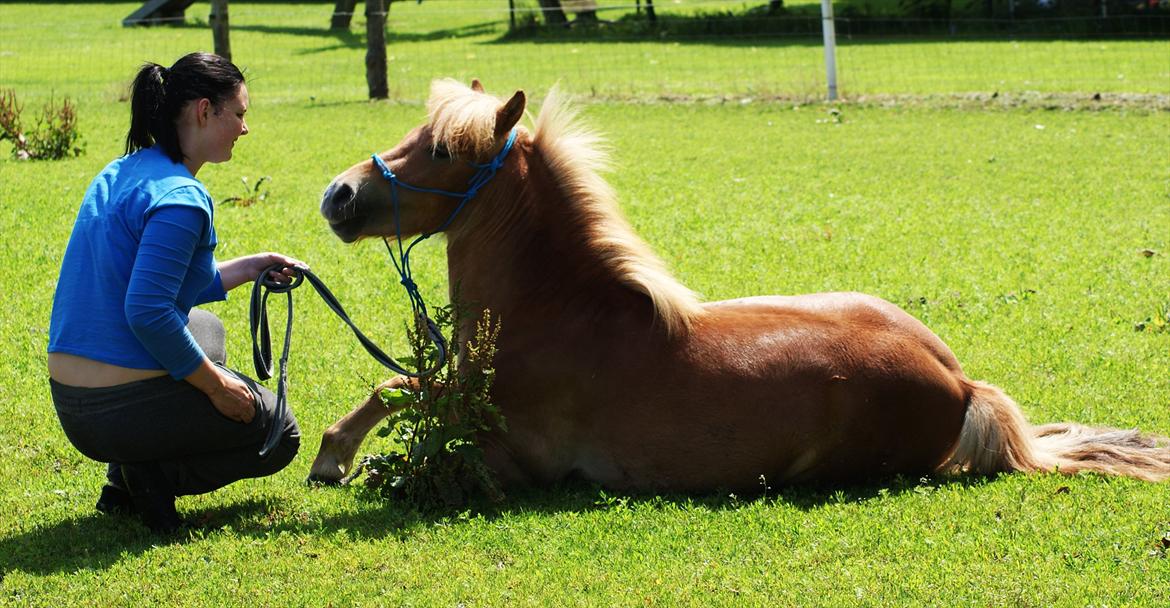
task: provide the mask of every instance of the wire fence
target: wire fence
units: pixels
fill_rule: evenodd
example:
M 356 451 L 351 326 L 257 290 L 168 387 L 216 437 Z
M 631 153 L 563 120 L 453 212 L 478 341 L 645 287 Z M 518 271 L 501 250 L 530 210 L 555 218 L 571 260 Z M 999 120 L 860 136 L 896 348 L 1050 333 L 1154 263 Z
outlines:
M 792 0 L 782 8 L 767 1 L 679 0 L 651 5 L 642 1 L 565 2 L 565 24 L 548 26 L 549 16 L 531 0 L 427 0 L 423 2 L 392 2 L 387 9 L 386 33 L 390 96 L 407 102 L 425 99 L 430 81 L 437 77 L 480 78 L 496 91 L 513 86 L 538 93 L 556 83 L 579 95 L 621 99 L 823 98 L 827 89 L 819 4 L 812 0 Z M 1170 4 L 1157 0 L 1135 10 L 1133 0 L 1097 0 L 1089 14 L 1043 13 L 1042 0 L 1012 0 L 1016 14 L 1001 14 L 1006 0 L 977 0 L 956 15 L 936 15 L 922 8 L 918 16 L 893 18 L 868 3 L 835 2 L 839 91 L 844 98 L 874 95 L 953 95 L 1009 93 L 1170 95 Z M 77 98 L 123 96 L 129 71 L 144 60 L 168 63 L 190 50 L 212 50 L 208 2 L 193 3 L 172 25 L 124 28 L 121 21 L 142 3 L 88 3 L 72 4 L 0 4 L 0 87 L 41 84 L 49 73 L 58 84 L 53 93 Z M 237 2 L 229 5 L 232 57 L 272 96 L 325 101 L 365 97 L 365 2 L 358 0 L 347 27 L 334 28 L 334 2 L 299 3 Z M 933 0 L 872 0 L 880 7 L 933 6 Z

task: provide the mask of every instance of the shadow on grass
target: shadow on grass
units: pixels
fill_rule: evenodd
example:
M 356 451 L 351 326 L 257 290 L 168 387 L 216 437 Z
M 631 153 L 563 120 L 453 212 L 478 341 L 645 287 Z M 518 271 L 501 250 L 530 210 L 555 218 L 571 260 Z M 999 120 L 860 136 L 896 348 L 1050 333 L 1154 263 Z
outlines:
M 86 570 L 103 570 L 119 562 L 125 554 L 138 555 L 158 546 L 185 543 L 197 538 L 201 531 L 213 530 L 269 512 L 269 501 L 250 500 L 223 507 L 205 510 L 195 514 L 191 528 L 169 536 L 159 536 L 152 533 L 134 518 L 107 515 L 93 511 L 86 515 L 65 520 L 50 526 L 34 529 L 19 535 L 0 539 L 0 575 L 15 570 L 40 574 Z
M 900 476 L 847 485 L 798 485 L 763 489 L 753 494 L 724 492 L 700 494 L 662 494 L 605 490 L 601 486 L 580 480 L 570 480 L 548 488 L 523 488 L 509 491 L 507 499 L 499 503 L 479 501 L 456 508 L 421 511 L 404 503 L 382 498 L 377 492 L 362 488 L 318 487 L 311 491 L 333 492 L 354 491 L 368 508 L 304 525 L 288 522 L 275 523 L 274 530 L 294 532 L 333 532 L 345 530 L 358 535 L 376 538 L 393 536 L 405 541 L 422 527 L 440 523 L 450 525 L 475 517 L 492 521 L 518 515 L 601 512 L 616 509 L 658 509 L 667 508 L 700 509 L 706 511 L 734 511 L 750 505 L 785 506 L 805 511 L 907 494 L 928 494 L 942 487 L 974 488 L 994 481 L 994 477 L 972 476 L 945 476 L 914 478 Z M 256 530 L 262 535 L 272 530 Z
M 343 531 L 362 538 L 394 537 L 406 541 L 416 533 L 435 524 L 456 525 L 473 517 L 491 521 L 520 515 L 600 512 L 625 509 L 654 511 L 669 508 L 730 511 L 757 505 L 788 507 L 806 511 L 913 493 L 927 494 L 941 487 L 980 487 L 994 478 L 970 476 L 940 476 L 914 479 L 897 477 L 849 485 L 803 485 L 761 489 L 755 494 L 716 492 L 705 494 L 662 494 L 610 491 L 585 481 L 571 480 L 549 488 L 524 488 L 511 491 L 503 503 L 475 502 L 457 509 L 421 511 L 403 503 L 385 499 L 365 488 L 319 487 L 307 490 L 317 492 L 359 492 L 360 511 L 305 521 L 282 516 L 274 517 L 272 500 L 251 500 L 185 514 L 192 527 L 172 536 L 155 536 L 134 519 L 94 513 L 0 540 L 0 575 L 15 570 L 38 574 L 108 569 L 128 555 L 138 555 L 158 546 L 199 541 L 205 534 L 223 529 L 242 537 L 267 537 L 279 532 L 328 535 Z
M 701 45 L 723 47 L 822 47 L 820 5 L 802 5 L 771 14 L 762 6 L 739 13 L 662 14 L 654 24 L 641 15 L 627 14 L 615 20 L 565 28 L 536 24 L 509 30 L 506 20 L 492 20 L 429 31 L 397 31 L 392 15 L 386 31 L 386 44 L 496 36 L 474 43 L 482 45 L 648 43 Z M 892 15 L 838 15 L 836 30 L 839 43 L 852 46 L 879 46 L 936 42 L 1001 42 L 1008 44 L 1024 39 L 1035 41 L 1081 39 L 1126 41 L 1163 40 L 1170 25 L 1170 13 L 1145 15 L 1117 15 L 1107 18 L 1078 16 L 1061 19 L 990 19 L 967 16 L 951 18 L 928 18 Z M 337 44 L 296 51 L 299 56 L 344 49 L 363 49 L 367 46 L 364 28 L 331 29 L 325 25 L 318 27 L 253 24 L 231 26 L 234 31 L 335 39 Z M 210 26 L 199 20 L 166 26 L 175 28 L 206 29 Z
M 366 48 L 366 36 L 364 27 L 333 29 L 326 26 L 318 27 L 249 24 L 249 25 L 231 25 L 232 31 L 320 38 L 326 39 L 334 38 L 339 44 L 308 51 L 313 52 L 343 48 L 362 49 Z M 494 20 L 423 32 L 400 32 L 395 30 L 393 20 L 389 23 L 385 39 L 389 45 L 395 42 L 422 42 L 483 36 L 506 30 L 506 21 Z M 210 27 L 200 20 L 167 26 L 172 28 L 205 30 Z

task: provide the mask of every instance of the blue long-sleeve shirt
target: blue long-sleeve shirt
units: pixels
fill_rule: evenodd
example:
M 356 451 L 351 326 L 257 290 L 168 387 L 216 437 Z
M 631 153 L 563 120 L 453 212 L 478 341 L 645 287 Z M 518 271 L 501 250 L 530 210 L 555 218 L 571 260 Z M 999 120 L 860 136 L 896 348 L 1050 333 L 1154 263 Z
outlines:
M 199 366 L 205 356 L 186 327 L 191 306 L 227 298 L 213 255 L 217 242 L 214 226 L 214 209 L 209 193 L 181 164 L 174 163 L 155 147 L 114 160 L 91 183 L 82 202 L 62 263 L 51 315 L 48 351 L 68 353 L 126 367 L 145 369 L 165 369 L 175 378 L 185 378 Z

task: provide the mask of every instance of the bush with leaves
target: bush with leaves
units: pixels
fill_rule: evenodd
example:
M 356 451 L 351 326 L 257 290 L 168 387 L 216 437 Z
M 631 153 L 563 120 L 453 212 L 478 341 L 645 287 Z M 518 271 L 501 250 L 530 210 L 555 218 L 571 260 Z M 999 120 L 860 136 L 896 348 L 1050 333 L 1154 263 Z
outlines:
M 0 90 L 0 140 L 8 140 L 12 142 L 12 156 L 21 160 L 40 159 L 55 160 L 80 155 L 84 149 L 77 126 L 77 118 L 75 108 L 67 96 L 59 107 L 51 99 L 44 107 L 34 129 L 26 132 L 22 124 L 21 115 L 23 108 L 12 89 Z
M 479 495 L 497 503 L 505 497 L 493 472 L 485 465 L 477 439 L 478 433 L 506 429 L 503 416 L 488 398 L 495 372 L 492 364 L 500 324 L 486 311 L 476 325 L 475 335 L 463 344 L 459 332 L 460 307 L 454 305 L 435 310 L 435 323 L 444 335 L 449 335 L 450 352 L 447 362 L 433 374 L 421 378 L 409 388 L 383 389 L 380 396 L 387 407 L 395 411 L 377 434 L 382 437 L 391 437 L 397 445 L 388 453 L 365 456 L 354 475 L 365 473 L 365 485 L 380 491 L 383 495 L 404 500 L 423 510 L 461 507 Z M 408 332 L 414 355 L 402 361 L 419 369 L 431 367 L 438 356 L 423 332 L 416 328 Z

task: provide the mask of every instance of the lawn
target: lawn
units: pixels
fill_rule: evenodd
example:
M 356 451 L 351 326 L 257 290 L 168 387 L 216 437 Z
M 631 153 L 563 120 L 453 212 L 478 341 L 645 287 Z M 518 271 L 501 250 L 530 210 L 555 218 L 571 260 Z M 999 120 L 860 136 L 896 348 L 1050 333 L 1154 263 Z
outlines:
M 503 3 L 480 0 L 446 0 L 425 3 L 395 2 L 390 9 L 388 27 L 389 87 L 393 99 L 418 103 L 426 99 L 429 80 L 438 74 L 466 80 L 476 76 L 489 86 L 521 88 L 540 95 L 557 82 L 580 95 L 609 100 L 785 98 L 803 100 L 824 98 L 826 88 L 819 28 L 806 35 L 757 35 L 622 37 L 593 41 L 577 37 L 506 40 L 507 17 Z M 1016 94 L 1031 92 L 1052 95 L 1170 94 L 1170 40 L 1133 37 L 1075 39 L 955 37 L 949 39 L 848 37 L 843 29 L 838 41 L 839 88 L 842 96 Z M 203 1 L 188 8 L 188 27 L 123 28 L 119 22 L 139 5 L 133 3 L 39 4 L 0 4 L 0 68 L 4 85 L 41 97 L 66 95 L 108 103 L 124 95 L 127 69 L 146 60 L 167 61 L 193 49 L 211 49 L 211 35 L 204 25 L 209 6 Z M 277 4 L 231 3 L 232 48 L 236 61 L 249 72 L 263 101 L 331 103 L 364 95 L 365 19 L 356 15 L 349 31 L 329 31 L 330 3 Z M 673 10 L 744 10 L 738 2 L 688 2 Z
M 301 455 L 281 474 L 179 501 L 180 512 L 198 525 L 190 535 L 160 543 L 133 522 L 101 516 L 92 509 L 103 470 L 70 447 L 52 413 L 43 366 L 50 298 L 76 207 L 89 178 L 119 153 L 128 111 L 118 92 L 138 62 L 204 46 L 210 34 L 195 27 L 127 33 L 116 24 L 134 5 L 70 5 L 67 13 L 95 26 L 54 42 L 37 38 L 29 15 L 60 19 L 29 5 L 0 4 L 0 80 L 37 105 L 51 94 L 77 99 L 87 148 L 83 157 L 59 162 L 17 163 L 0 144 L 0 252 L 11 263 L 0 275 L 0 355 L 10 363 L 0 388 L 0 541 L 0 605 L 496 606 L 727 605 L 1167 606 L 1170 599 L 1170 485 L 1091 476 L 889 479 L 842 487 L 771 487 L 756 495 L 624 495 L 581 484 L 513 491 L 506 502 L 453 513 L 419 514 L 355 488 L 308 488 L 302 482 L 323 430 L 385 375 L 314 295 L 298 292 L 290 396 L 305 434 Z M 711 300 L 756 294 L 855 289 L 885 297 L 923 320 L 953 348 L 970 376 L 1004 386 L 1035 423 L 1068 420 L 1170 433 L 1170 331 L 1137 331 L 1135 326 L 1170 309 L 1170 112 L 1157 103 L 1047 110 L 1044 104 L 953 104 L 936 100 L 959 92 L 944 79 L 901 79 L 891 66 L 884 94 L 920 94 L 900 104 L 772 102 L 710 99 L 704 78 L 716 80 L 728 47 L 702 44 L 690 81 L 631 71 L 623 93 L 587 103 L 585 118 L 610 136 L 616 167 L 610 176 L 629 219 L 683 281 Z M 417 37 L 419 58 L 396 101 L 364 102 L 360 47 L 317 31 L 328 19 L 320 5 L 268 5 L 291 25 L 241 30 L 236 59 L 251 66 L 251 134 L 239 142 L 234 161 L 199 173 L 217 200 L 241 193 L 240 177 L 271 176 L 270 195 L 261 205 L 217 209 L 221 259 L 270 248 L 308 260 L 367 333 L 394 353 L 402 353 L 408 307 L 379 242 L 342 245 L 317 216 L 317 197 L 334 174 L 395 141 L 426 116 L 418 101 L 430 77 L 471 75 L 479 67 L 457 60 L 468 41 Z M 1102 91 L 1166 95 L 1165 41 L 987 43 L 988 62 L 1003 61 L 1009 47 L 1060 44 L 1075 58 L 1112 49 L 1142 80 L 1100 80 Z M 497 95 L 524 85 L 538 101 L 557 76 L 522 44 L 485 43 L 495 62 L 484 82 Z M 208 307 L 227 321 L 233 364 L 247 368 L 246 293 Z M 414 276 L 429 299 L 441 302 L 446 291 L 442 242 L 416 253 Z M 1035 67 L 1035 80 L 1088 98 L 1099 79 L 1066 74 Z M 642 103 L 642 91 L 681 90 L 689 103 Z M 918 51 L 945 58 L 950 45 L 914 43 Z M 232 4 L 242 26 L 261 5 Z M 590 99 L 590 89 L 570 74 L 563 84 Z M 545 45 L 567 58 L 570 45 Z

